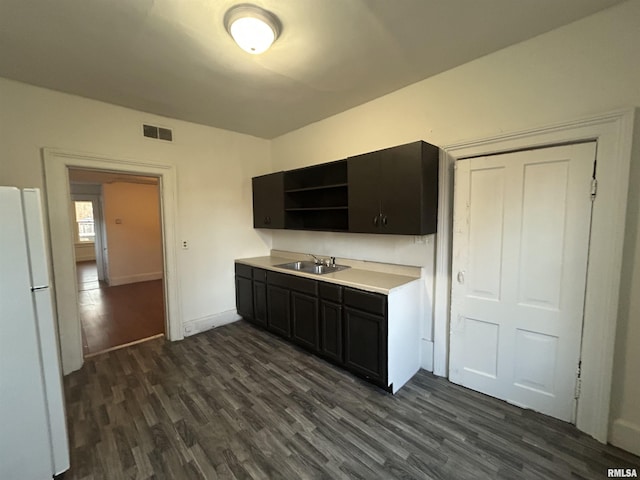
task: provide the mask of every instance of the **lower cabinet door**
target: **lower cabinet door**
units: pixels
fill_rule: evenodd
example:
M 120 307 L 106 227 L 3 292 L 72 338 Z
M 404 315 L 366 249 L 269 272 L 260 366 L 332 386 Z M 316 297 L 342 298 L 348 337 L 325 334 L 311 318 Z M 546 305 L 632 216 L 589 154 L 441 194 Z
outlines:
M 267 305 L 268 317 L 267 327 L 272 331 L 287 338 L 291 338 L 290 303 L 290 290 L 274 285 L 267 284 Z
M 321 348 L 322 355 L 339 363 L 343 363 L 344 359 L 343 350 L 343 338 L 342 305 L 325 300 L 321 300 L 320 307 Z
M 262 282 L 253 281 L 253 308 L 254 312 L 253 321 L 260 326 L 267 327 L 267 292 L 266 283 Z
M 318 301 L 317 297 L 312 296 L 293 291 L 291 297 L 292 339 L 297 343 L 317 353 L 320 352 L 318 310 Z
M 345 334 L 345 356 L 344 361 L 346 366 L 353 371 L 362 375 L 386 388 L 387 367 L 385 363 L 387 359 L 385 317 L 371 314 L 345 306 L 344 310 Z
M 253 296 L 252 279 L 243 277 L 236 275 L 236 308 L 239 315 L 248 320 L 253 320 Z

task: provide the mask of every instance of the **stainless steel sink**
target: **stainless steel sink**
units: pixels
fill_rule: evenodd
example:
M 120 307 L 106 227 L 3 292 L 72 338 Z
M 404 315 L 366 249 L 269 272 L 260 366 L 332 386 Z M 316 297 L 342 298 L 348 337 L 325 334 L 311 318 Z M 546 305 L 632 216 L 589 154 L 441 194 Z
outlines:
M 307 273 L 322 275 L 323 274 L 334 273 L 351 267 L 343 265 L 319 265 L 309 261 L 297 261 L 288 263 L 276 265 L 275 266 L 280 268 Z

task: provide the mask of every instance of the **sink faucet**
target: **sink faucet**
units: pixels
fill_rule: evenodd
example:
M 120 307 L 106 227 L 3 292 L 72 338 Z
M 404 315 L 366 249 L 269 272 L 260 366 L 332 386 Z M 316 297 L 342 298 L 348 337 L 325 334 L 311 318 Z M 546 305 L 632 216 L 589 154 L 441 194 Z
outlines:
M 314 259 L 314 263 L 317 265 L 334 266 L 336 265 L 335 261 L 335 257 L 323 258 L 319 258 L 312 254 L 307 254 L 310 256 Z
M 323 260 L 319 258 L 312 254 L 307 254 L 310 256 L 314 259 L 314 263 L 317 265 L 323 265 Z

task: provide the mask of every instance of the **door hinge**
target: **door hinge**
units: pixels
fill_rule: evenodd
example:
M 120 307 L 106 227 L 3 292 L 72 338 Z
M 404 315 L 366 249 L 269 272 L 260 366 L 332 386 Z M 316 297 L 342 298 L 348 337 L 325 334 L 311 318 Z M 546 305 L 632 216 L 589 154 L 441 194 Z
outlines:
M 596 178 L 593 178 L 591 182 L 591 200 L 594 201 L 597 195 L 597 191 L 598 183 Z
M 580 360 L 577 367 L 576 376 L 575 390 L 574 395 L 575 399 L 579 399 L 581 391 L 581 362 Z

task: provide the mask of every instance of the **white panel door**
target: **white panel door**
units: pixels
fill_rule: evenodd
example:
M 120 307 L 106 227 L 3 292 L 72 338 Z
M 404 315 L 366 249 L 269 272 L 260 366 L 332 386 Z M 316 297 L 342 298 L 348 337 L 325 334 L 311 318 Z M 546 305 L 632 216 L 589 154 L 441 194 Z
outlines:
M 458 161 L 456 165 L 454 215 L 452 300 L 450 342 L 450 381 L 521 406 L 567 421 L 575 422 L 575 397 L 576 375 L 580 354 L 592 201 L 591 190 L 596 146 L 594 142 L 496 155 Z

